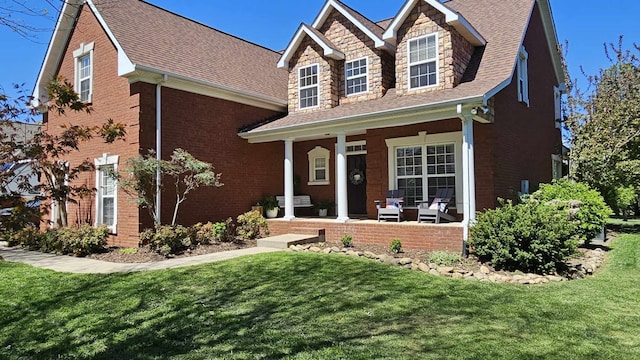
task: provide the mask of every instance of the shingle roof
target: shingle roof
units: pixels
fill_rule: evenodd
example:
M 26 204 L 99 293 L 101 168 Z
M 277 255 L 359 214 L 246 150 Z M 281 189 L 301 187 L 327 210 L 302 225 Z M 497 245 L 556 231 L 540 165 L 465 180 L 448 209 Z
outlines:
M 446 3 L 448 7 L 464 16 L 488 41 L 483 51 L 475 51 L 467 73 L 463 78 L 468 81 L 453 88 L 427 93 L 401 96 L 397 95 L 394 89 L 389 90 L 386 95 L 379 99 L 341 105 L 330 109 L 310 112 L 301 112 L 291 113 L 280 119 L 256 128 L 248 133 L 255 133 L 317 122 L 323 122 L 407 107 L 434 104 L 457 100 L 484 96 L 512 76 L 517 56 L 535 0 L 452 0 Z
M 275 67 L 281 54 L 225 33 L 170 12 L 140 0 L 119 0 L 116 4 L 111 0 L 95 0 L 95 4 L 103 18 L 133 64 L 146 66 L 155 69 L 169 72 L 189 78 L 281 100 L 287 100 L 288 72 Z

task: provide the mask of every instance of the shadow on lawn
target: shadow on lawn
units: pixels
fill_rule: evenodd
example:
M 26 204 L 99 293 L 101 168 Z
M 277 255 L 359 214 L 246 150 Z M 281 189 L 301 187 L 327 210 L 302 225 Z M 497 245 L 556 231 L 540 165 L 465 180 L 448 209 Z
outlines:
M 335 351 L 352 359 L 398 354 L 398 358 L 434 351 L 446 354 L 448 350 L 478 344 L 478 332 L 486 332 L 488 338 L 523 337 L 528 334 L 513 330 L 530 327 L 532 322 L 539 321 L 541 311 L 534 302 L 527 308 L 520 307 L 517 300 L 527 291 L 525 287 L 509 286 L 487 288 L 487 284 L 445 280 L 369 262 L 318 255 L 269 254 L 222 263 L 176 270 L 124 275 L 88 276 L 64 275 L 43 271 L 29 285 L 32 291 L 18 300 L 21 304 L 0 310 L 0 327 L 8 332 L 0 336 L 0 358 L 38 358 L 151 359 L 184 355 L 199 358 L 258 358 L 273 359 L 304 353 L 314 354 Z M 549 313 L 543 322 L 534 326 L 548 326 L 559 314 Z M 509 319 L 495 318 L 506 311 L 512 311 Z M 482 325 L 464 326 L 471 322 Z M 446 335 L 453 328 L 456 334 Z

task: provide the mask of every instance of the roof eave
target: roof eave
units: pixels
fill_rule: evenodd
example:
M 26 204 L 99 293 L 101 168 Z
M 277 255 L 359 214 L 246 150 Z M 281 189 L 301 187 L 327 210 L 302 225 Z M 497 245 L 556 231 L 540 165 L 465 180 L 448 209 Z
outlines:
M 557 33 L 552 11 L 549 0 L 537 0 L 541 10 L 543 25 L 547 39 L 557 81 L 560 86 L 564 85 L 566 82 L 566 75 L 563 66 L 562 54 L 561 53 L 558 41 Z
M 288 69 L 290 60 L 293 56 L 295 52 L 302 42 L 305 36 L 308 36 L 315 42 L 323 48 L 324 57 L 325 56 L 335 60 L 344 60 L 345 55 L 337 49 L 319 37 L 303 23 L 301 25 L 278 62 L 277 67 L 283 69 Z
M 256 143 L 276 141 L 288 138 L 299 138 L 319 136 L 334 132 L 362 131 L 366 129 L 408 125 L 428 121 L 433 121 L 458 117 L 458 104 L 469 111 L 474 107 L 483 105 L 484 95 L 448 100 L 434 103 L 417 105 L 354 115 L 346 117 L 338 117 L 304 124 L 287 126 L 273 129 L 261 130 L 255 129 L 237 134 L 251 143 Z M 474 120 L 481 120 L 479 117 Z

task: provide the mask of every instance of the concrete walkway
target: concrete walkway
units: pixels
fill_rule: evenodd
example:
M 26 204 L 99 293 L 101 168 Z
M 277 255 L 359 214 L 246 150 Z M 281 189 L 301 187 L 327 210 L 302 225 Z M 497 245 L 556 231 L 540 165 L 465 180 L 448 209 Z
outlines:
M 0 254 L 5 261 L 25 263 L 37 267 L 61 272 L 91 274 L 124 273 L 175 268 L 227 260 L 248 255 L 253 255 L 281 251 L 280 249 L 267 248 L 263 247 L 256 247 L 202 255 L 172 259 L 157 262 L 139 263 L 115 263 L 102 261 L 91 259 L 68 256 L 62 256 L 0 246 Z

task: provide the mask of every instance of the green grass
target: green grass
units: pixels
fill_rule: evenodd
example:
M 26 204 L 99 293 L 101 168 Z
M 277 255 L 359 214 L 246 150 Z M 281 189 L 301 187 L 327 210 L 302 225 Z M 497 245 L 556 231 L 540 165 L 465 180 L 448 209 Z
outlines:
M 274 253 L 202 266 L 155 272 L 109 275 L 68 275 L 5 262 L 0 262 L 0 358 L 9 359 L 402 359 L 640 359 L 640 235 L 624 234 L 616 241 L 603 271 L 590 279 L 532 287 L 445 279 L 384 265 L 361 259 L 305 253 Z

